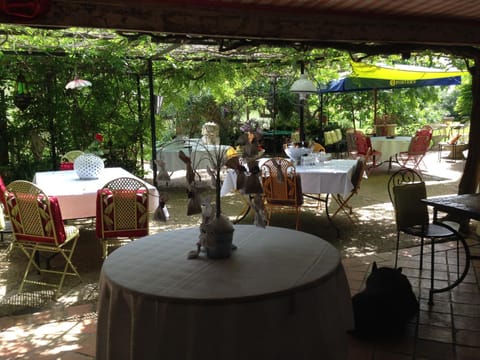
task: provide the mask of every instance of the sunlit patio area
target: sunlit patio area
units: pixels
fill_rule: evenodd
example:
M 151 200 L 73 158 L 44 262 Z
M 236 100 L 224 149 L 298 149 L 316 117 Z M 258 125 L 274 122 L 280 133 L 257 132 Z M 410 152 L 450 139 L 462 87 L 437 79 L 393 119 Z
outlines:
M 51 300 L 51 291 L 28 291 L 17 295 L 14 290 L 18 285 L 21 275 L 14 263 L 23 261 L 22 254 L 14 253 L 9 256 L 2 255 L 0 292 L 2 313 L 0 319 L 0 359 L 95 359 L 97 315 L 98 277 L 102 262 L 100 247 L 92 235 L 92 222 L 86 221 L 81 224 L 84 242 L 76 260 L 83 279 L 83 284 L 71 283 L 56 301 Z M 420 304 L 420 312 L 409 324 L 405 332 L 397 336 L 374 340 L 368 340 L 349 335 L 349 359 L 454 359 L 478 359 L 480 355 L 480 260 L 474 260 L 464 281 L 453 290 L 434 295 L 434 305 L 428 305 L 429 274 L 429 261 L 425 261 L 423 271 L 419 271 L 419 248 L 414 240 L 408 240 L 409 246 L 402 249 L 399 255 L 399 264 L 410 281 Z M 310 232 L 328 240 L 341 252 L 350 290 L 352 296 L 363 289 L 373 262 L 380 266 L 393 266 L 395 229 L 392 209 L 386 191 L 385 182 L 391 172 L 383 165 L 373 171 L 364 181 L 360 192 L 353 200 L 354 215 L 352 219 L 340 214 L 333 222 L 340 230 L 340 237 L 313 202 L 302 212 L 301 231 Z M 431 151 L 426 160 L 426 169 L 423 174 L 427 183 L 429 196 L 455 194 L 463 162 L 438 161 L 437 151 Z M 437 286 L 446 285 L 455 279 L 457 268 L 456 242 L 444 242 L 435 246 L 435 277 Z M 152 223 L 152 231 L 167 231 L 177 228 L 184 219 L 184 199 L 172 196 L 169 205 L 171 217 L 167 223 Z M 468 240 L 473 255 L 480 255 L 476 223 L 472 223 Z M 272 226 L 286 226 L 294 229 L 293 219 L 285 224 L 288 214 L 272 218 Z M 159 190 L 166 191 L 182 184 L 183 180 L 180 173 L 178 179 Z M 425 260 L 430 258 L 430 246 L 426 245 Z M 8 245 L 8 236 L 1 245 L 4 253 Z M 241 223 L 251 224 L 252 216 L 248 216 Z M 189 219 L 190 223 L 182 226 L 195 226 L 195 219 Z M 461 251 L 460 266 L 465 263 Z

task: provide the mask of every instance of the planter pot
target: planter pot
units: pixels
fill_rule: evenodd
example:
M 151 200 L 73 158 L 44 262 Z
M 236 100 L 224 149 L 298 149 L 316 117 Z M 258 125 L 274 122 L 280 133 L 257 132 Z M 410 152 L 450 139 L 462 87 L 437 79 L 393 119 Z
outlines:
M 216 246 L 207 246 L 206 251 L 207 257 L 213 259 L 220 259 L 229 258 L 231 254 L 232 250 L 233 236 L 233 232 L 224 233 L 216 234 Z
M 103 159 L 98 156 L 94 154 L 88 153 L 84 153 L 76 158 L 74 161 L 74 169 L 81 180 L 82 178 L 87 180 L 92 179 L 97 179 L 103 170 L 104 168 L 104 163 Z

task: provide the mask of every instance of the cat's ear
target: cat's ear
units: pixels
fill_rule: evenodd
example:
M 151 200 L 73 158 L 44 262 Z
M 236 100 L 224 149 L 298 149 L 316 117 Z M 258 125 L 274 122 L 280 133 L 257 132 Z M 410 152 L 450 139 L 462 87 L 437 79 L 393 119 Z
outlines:
M 376 262 L 373 262 L 372 267 L 372 272 L 376 271 L 377 270 L 377 266 Z
M 399 267 L 395 269 L 400 273 L 402 273 L 403 268 L 402 267 Z

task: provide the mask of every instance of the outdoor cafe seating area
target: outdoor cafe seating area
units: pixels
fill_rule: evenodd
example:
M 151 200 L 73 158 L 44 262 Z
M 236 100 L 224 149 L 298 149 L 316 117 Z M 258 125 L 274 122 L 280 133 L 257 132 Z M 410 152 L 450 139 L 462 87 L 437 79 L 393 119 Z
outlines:
M 405 333 L 396 337 L 376 340 L 360 339 L 352 336 L 348 336 L 348 359 L 372 359 L 376 358 L 395 359 L 477 359 L 480 353 L 478 338 L 479 299 L 480 289 L 480 263 L 475 259 L 464 283 L 452 291 L 438 295 L 434 307 L 429 307 L 427 303 L 429 285 L 425 274 L 418 271 L 420 247 L 412 247 L 401 251 L 399 255 L 399 264 L 414 286 L 414 290 L 419 297 L 421 309 L 418 316 L 412 319 Z M 59 304 L 50 308 L 41 309 L 32 313 L 4 316 L 0 318 L 0 331 L 1 356 L 5 358 L 46 358 L 50 357 L 95 359 L 97 338 L 97 302 L 93 301 L 82 304 L 68 306 Z M 343 257 L 342 262 L 352 296 L 364 287 L 366 279 L 375 260 L 379 266 L 393 266 L 393 252 L 384 252 L 354 257 Z M 436 257 L 436 270 L 444 279 L 448 279 L 450 273 L 456 274 L 456 257 L 453 251 L 443 252 L 446 248 L 455 249 L 455 242 L 441 244 Z M 480 253 L 478 245 L 472 244 L 472 251 Z M 428 257 L 429 247 L 424 254 Z
M 149 341 L 140 327 L 136 332 L 140 338 L 134 341 L 128 330 L 130 319 L 120 314 L 130 313 L 143 324 L 163 328 L 165 332 L 182 334 L 187 327 L 199 342 L 195 351 L 206 351 L 200 336 L 211 332 L 198 322 L 175 320 L 183 305 L 206 316 L 203 308 L 221 304 L 220 299 L 230 305 L 229 316 L 234 312 L 250 323 L 259 321 L 266 301 L 270 301 L 269 310 L 282 309 L 292 296 L 296 297 L 297 315 L 288 327 L 299 337 L 292 343 L 285 341 L 277 354 L 298 354 L 301 344 L 319 331 L 318 324 L 323 322 L 322 344 L 315 348 L 303 347 L 309 357 L 318 357 L 328 353 L 330 358 L 422 358 L 469 359 L 480 354 L 478 343 L 479 286 L 480 264 L 469 255 L 480 251 L 475 235 L 466 237 L 459 248 L 457 241 L 442 242 L 434 245 L 412 246 L 418 242 L 410 239 L 411 246 L 395 251 L 393 239 L 388 251 L 370 251 L 366 248 L 357 249 L 355 256 L 349 253 L 355 246 L 355 239 L 371 231 L 381 238 L 389 230 L 380 223 L 389 223 L 390 231 L 395 234 L 394 208 L 387 197 L 385 180 L 403 166 L 415 168 L 430 185 L 443 176 L 446 168 L 461 169 L 461 162 L 438 162 L 438 150 L 426 150 L 422 153 L 411 152 L 411 139 L 424 136 L 421 131 L 409 140 L 398 138 L 369 137 L 370 146 L 378 148 L 374 154 L 370 147 L 362 157 L 360 146 L 341 156 L 327 156 L 323 151 L 294 156 L 287 151 L 283 157 L 294 166 L 299 185 L 292 185 L 305 197 L 295 216 L 273 213 L 268 207 L 268 226 L 264 229 L 252 226 L 253 214 L 243 217 L 236 226 L 236 250 L 229 261 L 253 262 L 250 267 L 253 273 L 265 275 L 265 280 L 248 290 L 244 288 L 218 288 L 219 293 L 205 293 L 205 288 L 214 288 L 218 279 L 216 259 L 204 268 L 202 261 L 192 263 L 202 267 L 194 271 L 186 257 L 189 248 L 195 247 L 196 228 L 162 230 L 161 224 L 150 225 L 150 235 L 112 252 L 108 257 L 97 250 L 88 255 L 98 259 L 97 282 L 92 299 L 83 303 L 65 304 L 55 302 L 35 313 L 2 316 L 1 321 L 1 356 L 9 357 L 24 356 L 31 357 L 57 354 L 95 358 L 107 358 L 131 351 L 149 357 L 159 349 L 148 350 L 148 344 L 156 344 L 155 335 Z M 363 290 L 374 260 L 380 266 L 394 266 L 394 260 L 404 269 L 420 302 L 420 312 L 409 321 L 405 333 L 386 339 L 364 339 L 348 333 L 353 328 L 350 297 Z M 46 195 L 56 195 L 66 221 L 98 216 L 97 189 L 116 177 L 133 177 L 122 169 L 106 168 L 101 178 L 81 185 L 74 178 L 74 170 L 58 171 L 58 177 L 48 173 L 37 173 L 32 181 L 44 189 Z M 235 333 L 228 326 L 223 332 L 227 343 L 214 351 L 232 355 L 233 350 L 240 358 L 254 350 L 241 345 L 235 352 L 233 345 L 247 332 L 247 323 Z M 263 329 L 271 335 L 272 347 L 280 338 L 291 339 L 294 333 L 276 332 L 279 315 L 273 318 L 265 317 L 258 325 L 259 336 Z M 158 307 L 162 299 L 179 300 L 178 310 L 168 307 L 172 314 L 172 323 L 166 323 L 162 317 L 152 317 L 146 307 Z M 236 191 L 236 172 L 229 169 L 223 173 L 222 201 L 227 202 Z M 203 272 L 203 277 L 194 279 L 188 287 L 173 288 L 168 274 L 178 270 L 177 278 Z M 159 193 L 166 188 L 156 188 L 145 182 L 144 194 L 150 194 L 149 212 L 153 212 L 159 206 Z M 280 270 L 286 261 L 294 261 L 301 274 L 300 262 L 304 261 L 311 278 Z M 254 256 L 270 248 L 269 263 L 271 267 L 278 256 L 279 270 L 260 269 L 262 257 Z M 312 297 L 332 316 L 327 327 L 326 313 L 318 313 L 318 319 L 308 316 L 318 310 L 307 311 Z M 304 304 L 301 294 L 293 295 L 302 288 L 300 280 L 317 284 Z M 175 353 L 179 348 L 192 349 L 181 342 L 166 342 L 162 347 L 163 354 Z M 182 170 L 176 169 L 166 187 L 174 187 L 175 179 L 184 186 Z M 235 267 L 228 267 L 231 278 L 255 276 Z M 125 296 L 135 300 L 123 308 L 117 306 Z M 258 165 L 263 173 L 268 158 L 262 154 Z M 454 179 L 448 187 L 454 192 L 459 172 L 454 172 Z M 176 205 L 170 202 L 170 213 L 175 220 Z M 250 302 L 245 307 L 244 300 L 251 297 L 258 300 L 258 304 Z M 363 219 L 363 212 L 383 220 Z M 312 234 L 312 228 L 321 227 L 322 235 Z M 93 245 L 99 247 L 98 237 L 90 235 Z M 313 243 L 323 248 L 311 253 L 306 249 L 312 249 Z M 88 206 L 78 196 L 89 196 Z M 274 174 L 276 164 L 269 168 L 267 175 Z M 78 250 L 82 247 L 83 230 L 80 234 Z M 251 345 L 255 343 L 252 335 L 245 341 Z M 433 260 L 424 262 L 422 271 L 419 264 L 423 258 Z M 389 216 L 385 217 L 385 206 L 390 207 Z M 35 325 L 27 331 L 26 326 L 33 321 Z M 371 208 L 372 203 L 378 202 L 378 209 Z M 60 185 L 59 181 L 70 182 L 68 186 Z M 258 314 L 249 321 L 247 314 Z M 457 283 L 459 268 L 463 273 Z M 287 177 L 293 173 L 286 171 L 282 176 Z M 55 326 L 65 331 L 51 330 Z M 446 291 L 437 293 L 442 286 Z M 157 268 L 158 273 L 147 270 Z M 294 236 L 295 229 L 302 231 Z M 298 246 L 293 247 L 292 237 Z M 204 356 L 214 356 L 207 351 Z

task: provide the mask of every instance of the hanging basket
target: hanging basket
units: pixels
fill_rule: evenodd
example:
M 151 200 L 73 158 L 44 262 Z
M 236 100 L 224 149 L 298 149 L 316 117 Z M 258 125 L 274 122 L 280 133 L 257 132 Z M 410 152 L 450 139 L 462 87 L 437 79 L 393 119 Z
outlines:
M 100 175 L 104 168 L 104 163 L 103 159 L 98 156 L 94 154 L 88 153 L 84 153 L 76 158 L 74 161 L 74 169 L 81 180 L 82 179 L 97 179 Z

